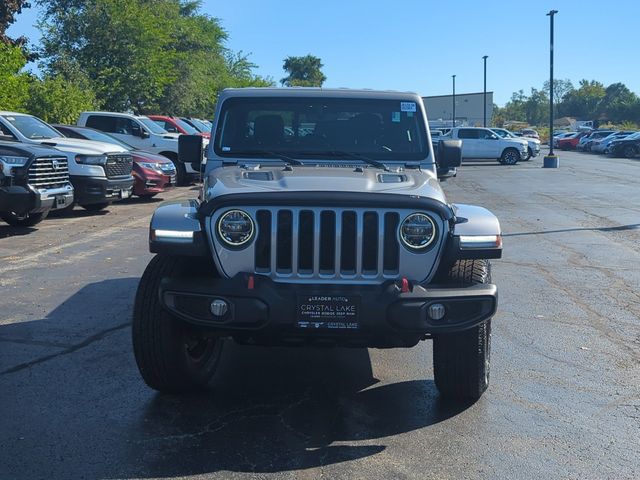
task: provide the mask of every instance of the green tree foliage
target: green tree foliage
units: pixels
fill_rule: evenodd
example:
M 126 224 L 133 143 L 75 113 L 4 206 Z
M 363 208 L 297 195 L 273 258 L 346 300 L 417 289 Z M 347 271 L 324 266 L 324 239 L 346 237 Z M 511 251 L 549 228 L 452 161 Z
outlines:
M 554 103 L 556 106 L 563 101 L 564 97 L 570 92 L 574 90 L 574 87 L 572 83 L 569 79 L 554 79 L 554 87 L 553 91 L 554 97 Z M 550 81 L 545 81 L 543 85 L 543 90 L 548 96 L 550 91 L 549 89 Z
M 24 53 L 20 47 L 16 46 L 0 41 L 0 110 L 5 110 L 20 111 L 24 109 L 28 94 L 29 84 L 31 79 L 29 75 L 21 72 L 26 63 L 26 58 Z
M 310 54 L 302 57 L 296 57 L 290 56 L 284 59 L 283 68 L 288 74 L 288 76 L 280 80 L 281 84 L 288 87 L 298 86 L 307 87 L 321 87 L 326 79 L 326 77 L 321 70 L 323 66 L 321 59 Z
M 65 79 L 62 74 L 54 77 L 46 77 L 41 80 L 37 79 L 30 85 L 29 96 L 26 105 L 28 112 L 50 123 L 62 123 L 75 124 L 81 112 L 95 108 L 96 104 L 95 96 L 92 90 L 88 88 L 85 82 Z
M 622 83 L 615 83 L 608 86 L 605 91 L 605 95 L 602 99 L 599 105 L 599 117 L 617 123 L 631 119 L 636 121 L 640 120 L 640 117 L 636 113 L 640 104 L 639 98 Z
M 253 66 L 245 57 L 234 55 L 223 45 L 228 36 L 217 19 L 199 13 L 200 2 L 179 0 L 40 0 L 46 14 L 40 26 L 43 33 L 41 54 L 48 73 L 59 73 L 61 59 L 70 59 L 88 76 L 94 88 L 97 100 L 105 109 L 119 111 L 131 110 L 137 113 L 163 113 L 179 115 L 211 116 L 218 92 L 223 88 L 240 85 L 262 85 L 271 83 L 252 74 Z M 244 62 L 244 67 L 235 64 Z

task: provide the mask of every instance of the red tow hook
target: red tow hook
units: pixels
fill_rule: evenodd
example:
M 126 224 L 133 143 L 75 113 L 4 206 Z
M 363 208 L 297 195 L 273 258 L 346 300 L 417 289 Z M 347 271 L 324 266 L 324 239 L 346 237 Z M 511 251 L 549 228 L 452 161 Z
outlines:
M 250 290 L 254 290 L 255 286 L 255 282 L 254 277 L 253 275 L 249 275 L 247 283 L 247 289 Z
M 403 277 L 401 281 L 401 292 L 404 293 L 408 293 L 410 290 L 409 282 L 407 278 L 405 277 Z

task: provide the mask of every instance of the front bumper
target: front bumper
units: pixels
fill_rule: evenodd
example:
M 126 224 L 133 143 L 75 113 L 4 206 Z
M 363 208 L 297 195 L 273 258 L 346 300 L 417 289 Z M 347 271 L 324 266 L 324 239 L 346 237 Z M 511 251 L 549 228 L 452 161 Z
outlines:
M 475 326 L 494 315 L 497 307 L 497 287 L 491 283 L 464 287 L 414 285 L 405 292 L 393 281 L 374 286 L 354 285 L 317 285 L 276 283 L 265 277 L 239 274 L 230 279 L 206 278 L 166 278 L 162 280 L 159 295 L 164 308 L 183 321 L 203 327 L 220 336 L 230 336 L 255 343 L 281 344 L 322 343 L 326 342 L 358 346 L 379 347 L 411 346 L 433 334 L 461 331 Z M 358 316 L 349 328 L 313 328 L 303 328 L 298 308 L 299 300 L 310 296 L 346 296 L 358 298 Z M 445 306 L 445 316 L 439 320 L 432 320 L 428 314 L 429 307 L 436 302 Z M 222 317 L 211 314 L 210 305 L 213 300 L 223 300 L 229 307 Z
M 133 171 L 134 180 L 133 195 L 140 196 L 152 195 L 164 192 L 168 188 L 175 184 L 175 173 L 174 176 L 162 174 L 146 169 L 139 169 Z
M 63 209 L 73 204 L 74 200 L 74 189 L 70 183 L 63 187 L 52 189 L 35 189 L 35 207 L 33 213 L 42 211 Z
M 71 176 L 71 181 L 75 191 L 76 204 L 85 205 L 99 203 L 108 203 L 125 198 L 129 198 L 132 193 L 134 180 L 132 176 L 118 179 L 109 179 L 105 177 L 75 176 Z

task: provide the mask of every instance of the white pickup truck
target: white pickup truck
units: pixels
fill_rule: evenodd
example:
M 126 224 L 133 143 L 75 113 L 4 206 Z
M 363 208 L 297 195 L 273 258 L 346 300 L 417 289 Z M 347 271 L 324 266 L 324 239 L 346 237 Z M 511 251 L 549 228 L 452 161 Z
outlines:
M 512 138 L 502 138 L 490 129 L 486 128 L 470 127 L 455 127 L 440 139 L 458 139 L 462 140 L 462 161 L 470 159 L 497 159 L 501 164 L 512 165 L 528 157 L 528 143 L 526 139 Z

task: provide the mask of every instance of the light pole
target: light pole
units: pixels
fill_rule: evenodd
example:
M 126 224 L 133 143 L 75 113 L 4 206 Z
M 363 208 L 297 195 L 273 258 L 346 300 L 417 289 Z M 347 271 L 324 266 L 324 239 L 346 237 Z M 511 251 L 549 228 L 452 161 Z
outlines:
M 453 84 L 453 88 L 452 103 L 453 103 L 452 108 L 452 128 L 455 128 L 455 116 L 456 112 L 455 91 L 455 81 L 456 75 L 452 75 Z
M 550 88 L 549 97 L 550 101 L 549 108 L 549 155 L 544 158 L 543 168 L 558 168 L 558 158 L 554 155 L 553 146 L 553 132 L 554 114 L 553 105 L 554 99 L 553 95 L 554 85 L 554 75 L 553 71 L 554 67 L 554 15 L 559 12 L 556 10 L 552 10 L 545 15 L 550 16 Z
M 487 60 L 488 56 L 484 54 L 483 58 L 484 64 L 484 78 L 483 101 L 483 125 L 486 129 L 487 125 L 486 101 L 487 87 L 487 79 L 486 75 L 487 71 Z

